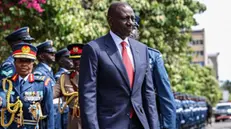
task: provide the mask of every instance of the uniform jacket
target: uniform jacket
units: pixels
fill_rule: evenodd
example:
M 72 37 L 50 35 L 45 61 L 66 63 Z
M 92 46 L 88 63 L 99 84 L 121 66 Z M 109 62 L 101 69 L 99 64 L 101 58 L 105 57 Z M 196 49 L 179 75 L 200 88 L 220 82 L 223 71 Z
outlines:
M 49 82 L 50 78 L 45 78 L 45 76 L 35 76 L 32 74 L 30 74 L 26 82 L 21 86 L 21 91 L 18 77 L 19 78 L 18 74 L 16 74 L 12 77 L 8 79 L 12 80 L 13 85 L 13 89 L 11 93 L 10 99 L 11 103 L 14 103 L 17 99 L 18 95 L 23 104 L 23 113 L 24 119 L 28 120 L 32 120 L 33 119 L 31 113 L 29 112 L 29 108 L 32 103 L 33 105 L 33 102 L 40 102 L 42 110 L 43 115 L 48 115 L 46 116 L 48 117 L 41 121 L 40 125 L 40 129 L 53 129 L 54 127 L 54 117 L 53 119 L 54 114 L 53 105 L 52 100 L 53 102 L 52 90 Z M 2 107 L 6 107 L 6 92 L 1 86 L 0 93 L 2 94 L 0 94 L 4 101 Z M 24 124 L 26 125 L 20 127 L 19 129 L 33 129 L 36 127 L 33 125 L 28 125 Z M 14 122 L 7 128 L 10 129 L 16 129 L 18 125 Z M 8 122 L 11 115 L 8 111 L 6 114 L 8 120 Z M 6 85 L 7 90 L 9 85 Z
M 76 72 L 72 72 L 69 74 L 64 73 L 65 78 L 64 81 L 64 85 L 65 91 L 67 91 L 69 93 L 76 92 L 78 87 L 78 82 L 79 76 Z M 54 100 L 56 98 L 64 97 L 64 101 L 65 100 L 65 96 L 63 96 L 60 85 L 60 77 L 59 79 L 53 88 L 53 96 Z M 69 105 L 72 109 L 73 105 L 72 104 L 74 103 L 71 103 L 71 105 Z
M 150 48 L 148 50 L 149 54 L 149 58 L 150 66 L 152 74 L 153 82 L 156 93 L 157 102 L 158 112 L 160 119 L 160 123 L 162 128 L 173 129 L 175 129 L 176 121 L 176 112 L 175 101 L 171 88 L 169 80 L 168 75 L 165 69 L 163 60 L 160 52 L 154 49 Z
M 141 123 L 145 129 L 158 129 L 159 125 L 154 92 L 153 84 L 149 67 L 148 60 L 148 51 L 147 47 L 143 44 L 133 39 L 128 39 L 130 44 L 133 57 L 134 61 L 134 79 L 133 88 L 130 87 L 128 76 L 120 54 L 110 34 L 107 35 L 90 42 L 84 46 L 82 56 L 81 55 L 80 72 L 79 85 L 81 117 L 82 123 L 84 129 L 129 129 L 130 120 L 129 116 L 132 108 L 134 109 L 135 113 L 139 119 Z
M 61 75 L 62 74 L 67 72 L 68 74 L 68 70 L 64 68 L 62 68 L 60 67 L 58 71 L 55 75 L 55 79 L 57 82 L 60 77 Z
M 70 74 L 65 73 L 61 74 L 64 75 L 64 87 L 65 91 L 69 93 L 76 92 L 78 87 L 78 83 L 79 75 L 77 72 L 72 71 Z M 70 113 L 69 111 L 68 118 L 68 128 L 66 129 L 81 129 L 81 125 L 80 122 L 81 122 L 79 117 L 75 117 L 72 119 L 71 111 Z M 60 81 L 60 77 L 57 82 L 53 88 L 53 97 L 55 98 L 64 97 L 64 101 L 65 99 L 65 98 L 62 93 L 61 90 Z M 72 110 L 74 103 L 74 99 L 73 99 L 68 106 L 69 106 L 70 110 Z
M 37 75 L 45 76 L 49 76 L 47 77 L 51 78 L 51 86 L 54 86 L 56 81 L 55 80 L 54 74 L 52 70 L 50 70 L 46 67 L 45 66 L 44 64 L 40 63 L 35 67 L 35 68 L 33 73 Z

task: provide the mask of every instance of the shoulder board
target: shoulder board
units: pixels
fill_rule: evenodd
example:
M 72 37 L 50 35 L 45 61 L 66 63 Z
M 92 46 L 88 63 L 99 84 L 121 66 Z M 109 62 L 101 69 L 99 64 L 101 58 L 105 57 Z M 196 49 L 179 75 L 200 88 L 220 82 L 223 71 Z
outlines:
M 8 62 L 4 62 L 1 67 L 5 67 L 9 65 L 12 65 L 12 63 Z
M 34 80 L 37 81 L 45 81 L 46 77 L 47 76 L 34 75 Z
M 37 71 L 33 72 L 34 75 L 38 75 L 42 76 L 44 74 L 40 73 L 42 72 Z
M 154 52 L 160 53 L 160 51 L 156 49 L 148 47 L 148 50 Z
M 2 64 L 0 72 L 0 75 L 5 77 L 9 77 L 13 76 L 14 72 L 15 74 L 15 69 L 13 64 L 9 62 L 6 62 Z

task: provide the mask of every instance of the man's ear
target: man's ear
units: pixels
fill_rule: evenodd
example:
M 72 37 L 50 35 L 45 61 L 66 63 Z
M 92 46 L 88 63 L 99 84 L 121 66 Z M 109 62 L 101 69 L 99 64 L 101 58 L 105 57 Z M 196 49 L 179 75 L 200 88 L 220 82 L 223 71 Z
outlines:
M 38 55 L 38 57 L 40 60 L 44 60 L 44 54 L 42 53 Z
M 113 23 L 112 17 L 110 16 L 108 16 L 107 19 L 109 26 L 111 27 Z

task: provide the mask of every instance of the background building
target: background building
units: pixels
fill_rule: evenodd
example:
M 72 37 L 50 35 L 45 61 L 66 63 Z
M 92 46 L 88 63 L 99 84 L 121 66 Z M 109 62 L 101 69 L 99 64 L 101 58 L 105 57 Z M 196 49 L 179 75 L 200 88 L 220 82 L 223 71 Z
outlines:
M 199 30 L 193 30 L 192 33 L 192 40 L 189 44 L 193 52 L 192 55 L 192 63 L 196 64 L 200 64 L 202 66 L 208 66 L 212 68 L 213 69 L 213 73 L 217 80 L 219 79 L 218 70 L 218 57 L 219 53 L 207 54 L 206 49 L 205 34 L 205 30 L 203 29 Z
M 192 31 L 192 40 L 189 45 L 190 45 L 193 52 L 192 57 L 192 63 L 199 64 L 202 66 L 208 65 L 207 64 L 207 56 L 205 44 L 205 33 L 204 29 L 200 29 L 202 30 L 196 30 Z

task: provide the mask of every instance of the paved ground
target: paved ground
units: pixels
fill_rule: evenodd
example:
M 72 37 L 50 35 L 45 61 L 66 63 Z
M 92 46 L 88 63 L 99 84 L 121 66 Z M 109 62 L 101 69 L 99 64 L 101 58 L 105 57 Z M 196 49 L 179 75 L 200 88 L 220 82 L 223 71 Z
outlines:
M 231 120 L 227 121 L 214 123 L 216 122 L 213 122 L 211 127 L 211 125 L 210 125 L 205 128 L 208 129 L 231 129 Z

